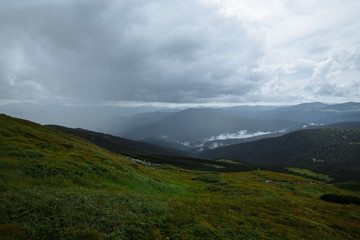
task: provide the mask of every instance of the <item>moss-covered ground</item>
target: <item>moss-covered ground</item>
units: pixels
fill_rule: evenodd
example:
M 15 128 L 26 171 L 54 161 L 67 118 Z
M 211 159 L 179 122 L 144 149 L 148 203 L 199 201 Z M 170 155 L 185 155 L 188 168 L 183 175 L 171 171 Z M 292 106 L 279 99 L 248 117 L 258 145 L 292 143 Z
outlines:
M 311 177 L 324 181 L 329 182 L 333 180 L 335 180 L 334 179 L 325 174 L 317 173 L 308 169 L 294 168 L 288 167 L 287 170 L 291 172 L 296 173 L 303 175 L 307 177 Z

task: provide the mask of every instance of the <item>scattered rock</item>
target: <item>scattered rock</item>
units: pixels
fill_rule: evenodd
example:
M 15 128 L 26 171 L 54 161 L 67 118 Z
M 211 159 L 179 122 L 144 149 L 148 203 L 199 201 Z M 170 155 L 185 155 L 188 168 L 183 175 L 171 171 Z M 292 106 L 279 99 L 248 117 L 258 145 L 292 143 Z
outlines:
M 128 159 L 136 163 L 147 166 L 151 167 L 155 167 L 159 165 L 160 164 L 154 164 L 147 161 L 133 158 L 129 157 L 125 157 Z

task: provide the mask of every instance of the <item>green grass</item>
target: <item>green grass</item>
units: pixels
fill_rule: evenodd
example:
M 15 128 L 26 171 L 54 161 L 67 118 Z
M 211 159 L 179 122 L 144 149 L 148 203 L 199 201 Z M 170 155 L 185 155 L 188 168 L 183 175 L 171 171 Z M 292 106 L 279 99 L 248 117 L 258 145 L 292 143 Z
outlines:
M 9 191 L 1 195 L 1 222 L 4 224 L 7 220 L 19 226 L 30 237 L 37 239 L 112 239 L 112 236 L 122 239 L 127 238 L 135 239 L 142 238 L 145 234 L 152 240 L 152 228 L 163 225 L 168 217 L 171 210 L 163 199 L 153 197 L 150 199 L 138 194 L 129 194 L 109 192 L 76 190 L 77 191 L 42 189 L 37 188 L 32 190 Z
M 335 180 L 334 179 L 325 174 L 317 173 L 307 169 L 293 168 L 287 167 L 289 168 L 285 168 L 291 172 L 300 174 L 305 176 L 315 178 L 324 181 L 329 182 L 333 180 Z
M 134 162 L 122 156 L 105 150 L 81 139 L 31 122 L 0 115 L 0 239 L 168 239 L 335 239 L 360 239 L 360 206 L 352 204 L 344 205 L 319 200 L 321 195 L 329 193 L 343 195 L 360 195 L 332 185 L 297 176 L 266 171 L 233 172 L 229 173 L 186 170 L 168 165 L 146 166 Z
M 228 159 L 219 159 L 215 161 L 218 162 L 225 163 L 236 164 L 242 164 L 240 162 L 236 162 Z

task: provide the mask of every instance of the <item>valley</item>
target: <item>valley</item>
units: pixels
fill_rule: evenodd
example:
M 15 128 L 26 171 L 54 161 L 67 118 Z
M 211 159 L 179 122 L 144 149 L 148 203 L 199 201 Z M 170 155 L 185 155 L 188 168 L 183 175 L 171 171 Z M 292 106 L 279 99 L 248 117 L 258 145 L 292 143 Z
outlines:
M 244 0 L 209 1 L 199 0 L 184 1 L 60 0 L 13 0 L 0 2 L 0 240 L 360 240 L 360 1 Z
M 275 239 L 357 239 L 360 235 L 360 206 L 355 204 L 342 204 L 329 202 L 319 199 L 323 194 L 335 194 L 342 196 L 360 197 L 358 175 L 358 129 L 349 130 L 347 124 L 339 124 L 346 129 L 325 128 L 301 130 L 301 134 L 316 132 L 315 138 L 306 138 L 305 142 L 316 148 L 309 152 L 303 147 L 304 153 L 315 158 L 303 165 L 289 157 L 289 162 L 281 162 L 261 148 L 261 143 L 267 139 L 250 142 L 243 144 L 258 144 L 253 152 L 262 152 L 281 165 L 250 159 L 245 160 L 223 157 L 213 160 L 194 158 L 189 152 L 160 147 L 154 145 L 81 129 L 72 129 L 59 126 L 45 126 L 0 114 L 0 192 L 0 236 L 4 239 Z M 312 152 L 322 147 L 327 149 L 328 142 L 321 142 L 323 133 L 328 140 L 328 133 L 332 136 L 330 143 L 335 153 L 347 145 L 345 157 L 322 162 L 325 157 Z M 273 139 L 285 139 L 280 145 L 290 149 L 291 142 L 301 143 L 297 140 L 299 130 Z M 355 173 L 348 175 L 342 168 L 351 168 Z M 309 139 L 322 143 L 317 145 Z M 277 144 L 275 140 L 271 140 L 271 144 Z M 286 139 L 293 135 L 292 141 Z M 352 128 L 358 124 L 352 123 Z
M 342 122 L 360 122 L 360 103 L 348 103 L 331 105 L 320 103 L 308 103 L 285 107 L 271 107 L 244 106 L 213 109 L 187 109 L 170 113 L 154 112 L 135 115 L 131 118 L 130 122 L 136 122 L 137 126 L 128 128 L 128 130 L 116 131 L 110 133 L 114 135 L 135 140 L 139 140 L 164 146 L 170 146 L 182 150 L 187 150 L 191 152 L 200 152 L 220 147 L 257 140 L 264 138 L 277 137 L 293 131 L 309 128 L 319 128 L 325 126 L 332 128 L 331 124 Z M 359 128 L 358 124 L 355 128 Z

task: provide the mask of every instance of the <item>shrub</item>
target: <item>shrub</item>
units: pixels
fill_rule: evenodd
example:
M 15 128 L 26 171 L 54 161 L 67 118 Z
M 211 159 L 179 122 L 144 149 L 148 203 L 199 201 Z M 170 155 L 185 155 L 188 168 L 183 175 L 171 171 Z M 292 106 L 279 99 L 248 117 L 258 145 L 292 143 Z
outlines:
M 215 174 L 202 174 L 204 175 L 200 175 L 196 177 L 192 178 L 192 180 L 196 180 L 205 182 L 210 183 L 220 183 L 221 181 L 221 180 L 220 176 L 219 176 Z
M 348 195 L 330 194 L 322 194 L 324 195 L 320 196 L 320 199 L 329 202 L 331 202 L 343 204 L 355 204 L 360 205 L 360 198 L 356 196 Z

